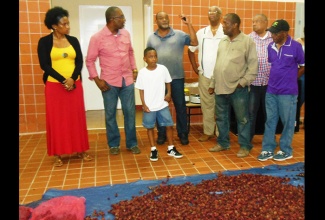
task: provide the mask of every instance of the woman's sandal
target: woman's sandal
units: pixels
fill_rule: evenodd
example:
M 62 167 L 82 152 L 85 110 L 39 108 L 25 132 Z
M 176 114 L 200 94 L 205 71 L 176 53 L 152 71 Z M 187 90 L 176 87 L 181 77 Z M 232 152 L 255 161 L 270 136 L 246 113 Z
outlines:
M 55 159 L 54 166 L 57 167 L 61 167 L 63 164 L 62 160 L 60 156 L 56 156 Z
M 84 152 L 82 153 L 78 153 L 78 157 L 86 161 L 91 161 L 93 158 L 88 154 Z

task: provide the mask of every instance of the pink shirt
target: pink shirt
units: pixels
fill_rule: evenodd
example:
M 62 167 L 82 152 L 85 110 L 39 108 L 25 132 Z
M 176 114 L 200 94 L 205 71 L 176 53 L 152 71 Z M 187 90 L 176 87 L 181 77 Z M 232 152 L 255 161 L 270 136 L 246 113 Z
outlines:
M 89 74 L 89 79 L 91 80 L 97 76 L 101 79 L 105 80 L 109 84 L 113 86 L 120 87 L 122 86 L 122 79 L 125 79 L 126 87 L 134 82 L 132 70 L 136 68 L 134 53 L 129 32 L 125 29 L 119 29 L 117 35 L 113 35 L 109 29 L 105 25 L 101 30 L 92 36 L 89 43 L 87 55 L 86 60 L 86 66 L 88 70 Z M 99 75 L 98 73 L 95 64 L 96 59 L 99 58 L 99 64 L 101 71 Z

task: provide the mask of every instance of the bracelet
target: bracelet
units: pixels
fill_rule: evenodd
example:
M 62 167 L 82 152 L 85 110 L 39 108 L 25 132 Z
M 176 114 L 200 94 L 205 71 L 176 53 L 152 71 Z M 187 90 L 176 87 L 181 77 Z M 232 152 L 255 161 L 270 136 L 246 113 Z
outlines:
M 138 73 L 138 71 L 139 70 L 135 69 L 134 68 L 133 73 Z

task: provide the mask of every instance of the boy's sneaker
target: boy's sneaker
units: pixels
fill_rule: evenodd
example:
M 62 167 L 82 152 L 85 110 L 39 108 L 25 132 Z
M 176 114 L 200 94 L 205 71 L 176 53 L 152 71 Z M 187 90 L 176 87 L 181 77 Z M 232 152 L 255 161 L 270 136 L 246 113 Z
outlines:
M 156 148 L 155 150 L 151 151 L 150 160 L 151 161 L 157 161 L 158 159 L 158 152 Z
M 286 153 L 282 151 L 278 151 L 276 155 L 274 155 L 273 159 L 277 161 L 283 161 L 287 159 L 291 159 L 293 156 Z
M 170 150 L 167 150 L 167 154 L 170 156 L 174 156 L 176 158 L 181 158 L 184 156 L 176 150 L 176 147 L 174 147 Z
M 260 161 L 265 161 L 269 159 L 273 158 L 273 153 L 269 151 L 262 151 L 261 154 L 256 158 Z

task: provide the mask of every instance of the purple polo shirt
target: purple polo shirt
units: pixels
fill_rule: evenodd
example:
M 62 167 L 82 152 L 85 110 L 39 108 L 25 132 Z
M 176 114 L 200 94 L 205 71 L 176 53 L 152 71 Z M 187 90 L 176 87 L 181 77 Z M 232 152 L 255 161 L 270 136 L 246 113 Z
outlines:
M 279 95 L 298 95 L 298 66 L 305 66 L 304 52 L 302 47 L 300 43 L 294 40 L 288 35 L 287 39 L 284 45 L 278 50 L 274 42 L 271 42 L 268 46 L 268 61 L 271 65 L 270 73 L 267 90 L 268 93 Z

